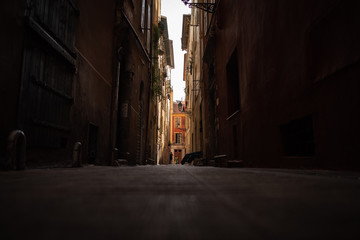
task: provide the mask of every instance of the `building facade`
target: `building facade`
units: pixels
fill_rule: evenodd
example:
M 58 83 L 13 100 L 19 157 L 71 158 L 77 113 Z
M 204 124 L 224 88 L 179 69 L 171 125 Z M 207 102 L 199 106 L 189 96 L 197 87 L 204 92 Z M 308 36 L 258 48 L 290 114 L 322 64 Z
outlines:
M 117 150 L 117 158 L 123 159 L 127 160 L 130 165 L 141 164 L 146 164 L 147 155 L 146 148 L 146 143 L 148 131 L 149 101 L 150 98 L 152 69 L 151 51 L 152 41 L 151 34 L 152 24 L 152 1 L 148 0 L 139 0 L 135 1 L 118 1 L 117 10 L 117 18 L 115 48 L 118 53 L 118 70 L 119 74 L 118 105 L 117 120 L 115 124 L 117 128 L 115 140 L 115 147 Z
M 160 37 L 159 42 L 158 69 L 158 73 L 154 74 L 158 77 L 158 92 L 155 98 L 155 102 L 157 107 L 157 164 L 167 164 L 169 160 L 170 148 L 170 123 L 171 95 L 172 91 L 171 86 L 171 71 L 174 67 L 174 63 L 173 48 L 172 40 L 169 39 L 168 32 L 167 18 L 165 16 L 161 16 L 161 19 L 159 23 Z
M 185 101 L 187 117 L 187 133 L 189 140 L 187 146 L 187 152 L 195 152 L 204 151 L 205 148 L 204 143 L 204 135 L 203 126 L 205 122 L 203 105 L 204 103 L 204 97 L 202 69 L 203 62 L 201 57 L 203 54 L 203 44 L 201 40 L 201 24 L 200 19 L 201 11 L 193 7 L 190 15 L 183 15 L 183 23 L 182 50 L 186 50 L 186 53 L 184 57 L 184 79 L 186 87 L 186 94 Z
M 185 111 L 186 107 L 184 101 L 175 101 L 177 102 L 172 101 L 171 114 L 171 137 L 170 141 L 171 151 L 173 158 L 171 163 L 175 164 L 179 164 L 186 153 L 187 153 L 185 148 L 187 140 L 186 133 L 187 126 L 186 125 L 186 115 Z M 173 96 L 171 93 L 171 100 L 173 100 Z
M 82 163 L 89 164 L 110 165 L 115 159 L 122 158 L 132 165 L 146 163 L 146 145 L 151 84 L 151 37 L 153 0 L 116 0 L 94 1 L 90 4 L 82 0 L 58 0 L 54 1 L 38 0 L 20 0 L 1 4 L 2 24 L 6 37 L 2 38 L 1 72 L 4 77 L 1 81 L 1 111 L 9 114 L 1 117 L 0 158 L 5 160 L 7 137 L 12 130 L 19 129 L 25 133 L 27 142 L 27 166 L 50 165 L 62 166 L 71 164 L 74 142 L 82 142 Z
M 158 145 L 157 147 L 158 131 L 158 108 L 156 98 L 157 94 L 155 89 L 158 89 L 158 83 L 155 84 L 154 74 L 159 70 L 159 59 L 158 48 L 160 40 L 160 33 L 158 25 L 161 19 L 161 0 L 157 0 L 153 1 L 152 22 L 152 34 L 151 32 L 152 40 L 152 50 L 151 54 L 152 58 L 152 74 L 150 95 L 149 104 L 149 109 L 148 126 L 147 133 L 148 131 L 147 140 L 147 144 L 146 149 L 147 155 L 147 159 L 154 164 L 156 163 L 158 158 L 157 153 Z
M 207 158 L 211 159 L 218 155 L 226 155 L 229 159 L 242 160 L 246 166 L 345 169 L 359 169 L 359 140 L 360 128 L 358 124 L 360 116 L 359 103 L 360 46 L 357 40 L 360 33 L 358 26 L 360 19 L 357 13 L 360 8 L 360 4 L 348 1 L 299 1 L 295 3 L 286 1 L 238 1 L 216 1 L 216 13 L 203 12 L 200 18 L 201 38 L 204 46 L 203 61 L 204 102 L 207 119 L 205 123 L 205 142 Z

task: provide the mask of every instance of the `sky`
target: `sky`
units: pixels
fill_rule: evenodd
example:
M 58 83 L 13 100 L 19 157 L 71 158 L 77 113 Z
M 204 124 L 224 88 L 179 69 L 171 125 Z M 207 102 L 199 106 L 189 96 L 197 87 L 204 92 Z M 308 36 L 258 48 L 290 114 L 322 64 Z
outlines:
M 184 90 L 185 86 L 185 82 L 183 80 L 183 64 L 185 51 L 181 50 L 182 24 L 183 14 L 191 14 L 191 9 L 185 5 L 181 0 L 161 0 L 161 15 L 167 17 L 169 39 L 173 40 L 174 60 L 175 64 L 175 68 L 171 70 L 171 80 L 173 88 L 173 100 L 185 100 L 185 94 Z

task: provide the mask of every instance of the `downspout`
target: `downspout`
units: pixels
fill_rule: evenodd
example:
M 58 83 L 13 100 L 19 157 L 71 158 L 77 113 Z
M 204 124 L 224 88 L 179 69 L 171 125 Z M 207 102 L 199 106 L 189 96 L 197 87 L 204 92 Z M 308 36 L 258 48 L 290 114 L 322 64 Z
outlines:
M 153 50 L 152 52 L 153 44 L 153 33 L 152 35 L 153 29 L 153 0 L 151 0 L 151 14 L 150 18 L 151 20 L 151 24 L 150 29 L 151 27 L 150 34 L 150 56 L 151 60 L 149 62 L 149 66 L 148 75 L 149 81 L 147 90 L 148 102 L 147 106 L 147 111 L 146 115 L 148 118 L 146 122 L 147 122 L 147 126 L 145 128 L 145 133 L 146 137 L 145 138 L 146 140 L 145 145 L 146 153 L 146 157 L 152 159 L 151 152 L 147 152 L 148 148 L 149 147 L 147 146 L 152 144 L 152 139 L 149 139 L 149 131 L 150 119 L 152 119 L 152 116 L 150 116 L 151 110 L 150 112 L 151 102 L 151 96 L 152 76 L 152 58 Z M 152 145 L 151 148 L 154 150 Z
M 119 84 L 120 79 L 121 61 L 121 55 L 122 47 L 121 47 L 117 50 L 116 57 L 117 63 L 115 80 L 114 81 L 113 93 L 112 104 L 112 113 L 110 126 L 110 130 L 111 142 L 110 140 L 111 148 L 111 156 L 110 165 L 114 165 L 114 161 L 116 160 L 118 151 L 117 152 L 116 144 L 117 128 L 118 108 L 118 104 Z

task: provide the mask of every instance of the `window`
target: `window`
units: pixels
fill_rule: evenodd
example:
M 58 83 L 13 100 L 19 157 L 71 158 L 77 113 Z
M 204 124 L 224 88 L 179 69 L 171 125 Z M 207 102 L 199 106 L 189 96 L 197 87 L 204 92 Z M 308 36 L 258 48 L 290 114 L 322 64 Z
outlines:
M 176 128 L 180 128 L 181 126 L 180 119 L 181 118 L 177 117 L 175 119 L 175 126 Z
M 176 133 L 175 136 L 175 140 L 176 144 L 181 144 L 182 142 L 182 133 Z
M 142 32 L 144 32 L 145 24 L 145 0 L 142 0 L 141 11 L 141 28 Z
M 315 155 L 314 131 L 313 130 L 313 120 L 311 115 L 306 117 L 294 120 L 286 124 L 282 125 L 280 129 L 281 131 L 283 141 L 284 151 L 285 156 L 311 156 Z
M 151 7 L 149 2 L 148 1 L 147 10 L 147 26 L 146 33 L 147 49 L 150 54 L 151 33 Z

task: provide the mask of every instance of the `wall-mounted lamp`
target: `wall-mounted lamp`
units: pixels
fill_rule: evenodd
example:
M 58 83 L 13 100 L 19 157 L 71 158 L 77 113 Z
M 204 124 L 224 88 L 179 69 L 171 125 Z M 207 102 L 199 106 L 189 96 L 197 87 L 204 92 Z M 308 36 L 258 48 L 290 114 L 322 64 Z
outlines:
M 178 105 L 178 109 L 181 113 L 183 111 L 183 107 L 181 102 L 179 102 Z
M 215 11 L 215 3 L 190 3 L 190 0 L 181 0 L 187 7 L 187 4 L 190 8 L 194 7 L 210 13 L 214 13 Z

